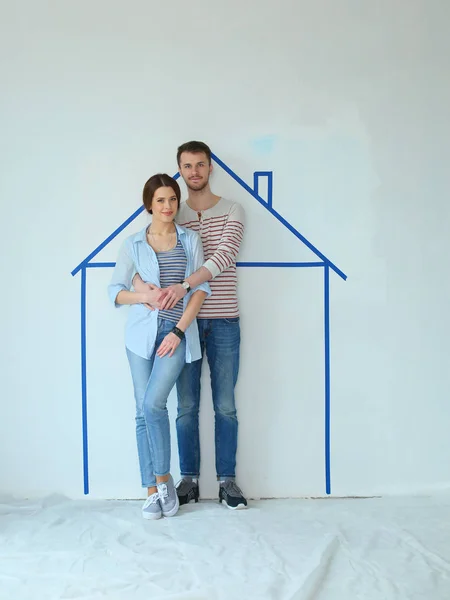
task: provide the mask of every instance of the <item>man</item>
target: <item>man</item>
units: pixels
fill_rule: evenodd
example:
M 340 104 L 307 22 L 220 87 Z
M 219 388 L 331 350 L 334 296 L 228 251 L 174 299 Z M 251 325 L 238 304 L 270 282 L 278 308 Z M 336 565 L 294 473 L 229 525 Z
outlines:
M 197 231 L 201 235 L 206 261 L 202 267 L 184 281 L 162 290 L 155 289 L 156 306 L 162 309 L 174 307 L 188 291 L 206 281 L 210 282 L 212 296 L 206 299 L 198 315 L 198 324 L 203 358 L 205 351 L 209 363 L 215 419 L 216 472 L 219 483 L 219 500 L 231 509 L 246 508 L 247 501 L 235 481 L 235 474 L 238 427 L 234 392 L 239 368 L 240 331 L 237 288 L 236 260 L 244 230 L 244 213 L 242 207 L 237 203 L 213 194 L 210 188 L 209 179 L 212 172 L 211 151 L 205 143 L 191 140 L 178 148 L 177 159 L 180 174 L 188 187 L 188 200 L 181 204 L 176 220 L 180 225 Z M 177 487 L 180 505 L 199 500 L 200 452 L 199 427 L 200 383 L 202 359 L 186 365 L 177 382 L 178 405 L 177 428 L 180 468 L 182 478 Z M 135 286 L 141 285 L 137 276 Z

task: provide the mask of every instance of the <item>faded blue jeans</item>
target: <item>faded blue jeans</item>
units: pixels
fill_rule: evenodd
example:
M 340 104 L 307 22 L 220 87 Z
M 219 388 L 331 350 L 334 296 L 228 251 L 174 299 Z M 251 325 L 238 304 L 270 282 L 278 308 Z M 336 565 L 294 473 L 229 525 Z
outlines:
M 216 471 L 218 479 L 225 477 L 235 477 L 238 425 L 234 391 L 238 376 L 240 347 L 240 327 L 239 318 L 231 319 L 197 319 L 200 338 L 202 357 L 205 349 L 210 369 L 213 403 L 215 414 L 215 433 Z M 185 365 L 177 381 L 178 409 L 176 422 L 181 476 L 199 477 L 200 472 L 199 410 L 200 402 L 200 382 L 202 359 Z
M 171 358 L 167 355 L 162 358 L 156 356 L 156 351 L 164 338 L 173 328 L 176 323 L 159 317 L 157 335 L 154 352 L 150 360 L 141 357 L 126 349 L 133 382 L 136 405 L 136 435 L 141 477 L 142 487 L 152 487 L 156 485 L 156 475 L 167 475 L 170 471 L 171 450 L 170 437 L 170 428 L 167 407 L 167 399 L 185 363 L 186 351 L 186 341 L 182 340 Z

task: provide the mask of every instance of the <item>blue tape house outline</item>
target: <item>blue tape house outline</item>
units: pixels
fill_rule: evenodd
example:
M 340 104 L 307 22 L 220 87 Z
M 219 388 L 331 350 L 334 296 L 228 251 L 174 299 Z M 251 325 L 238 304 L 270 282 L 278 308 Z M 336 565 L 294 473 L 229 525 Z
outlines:
M 325 489 L 328 496 L 331 492 L 330 422 L 330 291 L 329 284 L 330 270 L 334 271 L 341 279 L 346 280 L 347 276 L 330 260 L 322 253 L 273 208 L 272 202 L 273 188 L 273 171 L 255 171 L 253 189 L 217 156 L 212 152 L 213 161 L 218 165 L 240 185 L 276 219 L 281 223 L 321 260 L 314 262 L 238 262 L 237 267 L 296 268 L 322 268 L 324 276 L 324 348 L 325 414 Z M 87 401 L 87 380 L 86 369 L 87 363 L 86 340 L 86 313 L 87 269 L 94 268 L 113 268 L 116 263 L 108 262 L 91 262 L 99 252 L 105 248 L 112 240 L 143 212 L 145 207 L 141 206 L 113 232 L 79 264 L 71 272 L 72 277 L 81 271 L 81 381 L 83 466 L 84 494 L 89 494 L 89 471 Z M 263 178 L 267 180 L 268 197 L 265 201 L 259 194 L 259 183 Z M 181 176 L 177 173 L 173 178 L 177 179 Z

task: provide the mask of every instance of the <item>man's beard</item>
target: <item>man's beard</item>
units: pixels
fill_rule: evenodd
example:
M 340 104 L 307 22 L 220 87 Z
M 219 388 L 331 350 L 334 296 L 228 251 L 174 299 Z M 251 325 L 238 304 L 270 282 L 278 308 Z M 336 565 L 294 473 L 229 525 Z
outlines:
M 190 184 L 189 180 L 185 181 L 187 188 L 193 191 L 201 191 L 206 188 L 209 182 L 209 179 L 208 179 L 199 187 L 195 187 L 191 185 Z

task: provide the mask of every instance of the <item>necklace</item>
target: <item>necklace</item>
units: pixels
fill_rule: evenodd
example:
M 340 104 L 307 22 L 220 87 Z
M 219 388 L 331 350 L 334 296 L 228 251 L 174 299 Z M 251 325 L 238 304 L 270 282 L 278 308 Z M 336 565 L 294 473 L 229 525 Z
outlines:
M 168 234 L 157 234 L 153 233 L 149 228 L 147 235 L 148 241 L 152 248 L 157 252 L 165 252 L 170 250 L 174 248 L 173 236 L 176 236 L 176 231 L 172 232 Z M 166 236 L 169 238 L 168 246 L 166 242 L 166 247 L 161 247 L 156 241 L 156 236 L 158 235 L 159 237 Z

